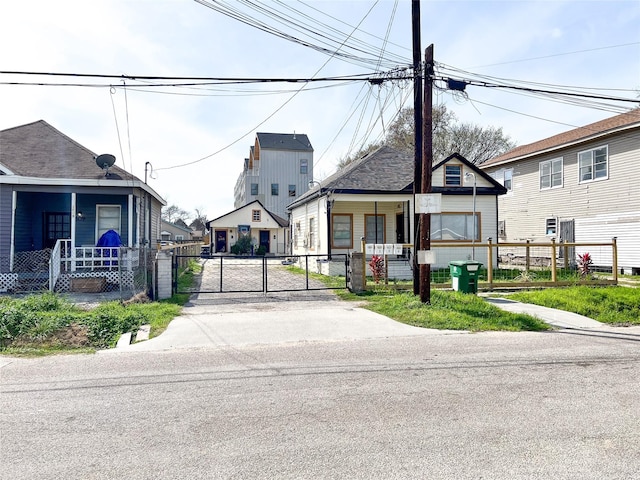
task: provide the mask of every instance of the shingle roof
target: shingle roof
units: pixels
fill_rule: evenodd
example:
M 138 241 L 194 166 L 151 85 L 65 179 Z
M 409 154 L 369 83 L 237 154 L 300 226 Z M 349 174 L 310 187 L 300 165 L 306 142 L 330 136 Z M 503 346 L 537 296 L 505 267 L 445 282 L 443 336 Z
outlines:
M 256 133 L 261 150 L 262 149 L 292 150 L 297 151 L 313 151 L 313 149 L 307 136 L 308 135 L 295 133 L 293 134 L 263 133 Z
M 5 165 L 14 175 L 41 178 L 88 179 L 105 179 L 105 172 L 97 166 L 95 160 L 96 154 L 79 144 L 42 120 L 0 131 L 0 165 Z M 115 165 L 109 169 L 109 175 L 106 179 L 123 180 L 139 180 L 134 176 Z
M 615 116 L 572 130 L 557 135 L 529 144 L 517 147 L 499 156 L 484 162 L 481 167 L 483 168 L 487 166 L 521 158 L 526 157 L 547 151 L 558 149 L 575 143 L 587 141 L 608 134 L 613 133 L 625 128 L 631 128 L 640 127 L 640 108 Z
M 329 190 L 334 192 L 367 193 L 385 193 L 389 194 L 412 191 L 414 172 L 414 158 L 390 147 L 384 146 L 353 162 L 322 181 L 322 192 Z M 304 199 L 317 194 L 317 188 L 302 195 L 291 204 L 304 203 Z

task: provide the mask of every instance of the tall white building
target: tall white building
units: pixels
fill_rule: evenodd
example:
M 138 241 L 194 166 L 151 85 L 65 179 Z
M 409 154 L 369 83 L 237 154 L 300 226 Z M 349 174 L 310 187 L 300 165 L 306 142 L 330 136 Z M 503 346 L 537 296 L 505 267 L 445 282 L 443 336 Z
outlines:
M 295 134 L 257 133 L 254 144 L 250 149 L 249 157 L 244 160 L 243 170 L 239 176 L 234 189 L 234 208 L 239 208 L 257 199 L 269 211 L 284 218 L 288 218 L 286 207 L 309 189 L 309 181 L 313 179 L 313 149 L 308 138 L 305 134 Z

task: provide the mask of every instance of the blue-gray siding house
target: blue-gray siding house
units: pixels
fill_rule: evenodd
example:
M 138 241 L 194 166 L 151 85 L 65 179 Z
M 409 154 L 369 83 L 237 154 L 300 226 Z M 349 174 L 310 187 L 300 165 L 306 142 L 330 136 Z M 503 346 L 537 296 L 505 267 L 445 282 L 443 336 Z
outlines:
M 96 256 L 97 251 L 92 251 L 102 234 L 109 230 L 115 230 L 120 236 L 123 247 L 134 249 L 147 245 L 153 245 L 160 236 L 160 210 L 166 203 L 158 194 L 141 180 L 115 165 L 103 170 L 96 162 L 97 155 L 40 119 L 40 121 L 0 131 L 0 291 L 20 290 L 20 277 L 28 278 L 27 273 L 39 272 L 41 278 L 46 269 L 50 289 L 57 289 L 50 275 L 54 271 L 60 274 L 60 269 L 80 275 L 87 266 L 87 262 L 76 262 L 77 257 Z M 56 254 L 66 259 L 66 263 L 51 266 L 51 260 L 56 248 L 63 249 Z M 93 276 L 100 266 L 99 259 L 94 259 L 91 264 Z

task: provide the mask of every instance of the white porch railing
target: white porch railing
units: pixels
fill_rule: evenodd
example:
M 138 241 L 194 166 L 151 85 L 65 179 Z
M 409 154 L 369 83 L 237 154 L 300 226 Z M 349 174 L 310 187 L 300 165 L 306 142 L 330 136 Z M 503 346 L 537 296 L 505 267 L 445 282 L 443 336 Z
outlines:
M 59 280 L 63 276 L 103 276 L 107 277 L 118 272 L 131 272 L 139 266 L 139 249 L 124 247 L 72 247 L 70 238 L 57 241 L 51 255 L 50 264 L 50 274 L 49 287 L 51 291 L 55 290 Z

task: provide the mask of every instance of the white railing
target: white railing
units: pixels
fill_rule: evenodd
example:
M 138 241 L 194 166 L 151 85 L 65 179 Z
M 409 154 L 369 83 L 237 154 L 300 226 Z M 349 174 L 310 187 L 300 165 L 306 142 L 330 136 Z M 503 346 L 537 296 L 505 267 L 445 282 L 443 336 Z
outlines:
M 56 283 L 60 276 L 61 272 L 61 254 L 63 246 L 61 242 L 66 242 L 66 240 L 58 240 L 53 248 L 49 262 L 49 289 L 52 293 L 55 289 Z
M 59 246 L 60 255 L 55 261 L 52 253 L 52 264 L 56 263 L 60 265 L 59 269 L 64 272 L 78 272 L 114 270 L 119 269 L 129 271 L 138 266 L 139 262 L 138 248 L 118 247 L 71 247 L 71 240 L 59 240 L 55 248 Z

